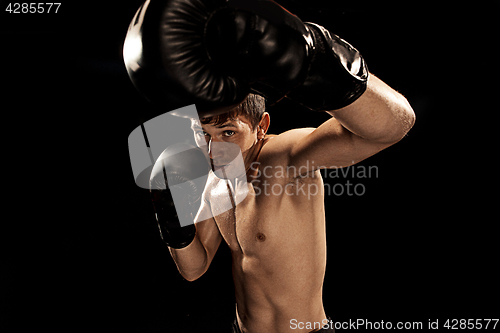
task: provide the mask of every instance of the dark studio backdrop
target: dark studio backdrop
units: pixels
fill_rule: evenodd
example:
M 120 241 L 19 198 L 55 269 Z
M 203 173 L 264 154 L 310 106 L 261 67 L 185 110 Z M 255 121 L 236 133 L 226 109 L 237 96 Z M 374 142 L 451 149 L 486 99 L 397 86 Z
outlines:
M 128 153 L 127 137 L 134 128 L 160 111 L 143 99 L 131 84 L 122 61 L 122 45 L 129 23 L 142 1 L 104 1 L 89 3 L 63 2 L 57 14 L 9 14 L 4 11 L 9 2 L 2 0 L 0 25 L 3 133 L 5 210 L 1 225 L 1 302 L 0 323 L 2 332 L 27 332 L 33 329 L 72 332 L 222 332 L 234 317 L 234 297 L 229 249 L 222 244 L 208 272 L 196 282 L 183 281 L 158 234 L 148 192 L 135 186 Z M 494 206 L 497 200 L 496 173 L 484 121 L 473 114 L 499 108 L 488 101 L 486 90 L 492 80 L 468 79 L 494 66 L 487 44 L 491 27 L 484 16 L 472 16 L 473 6 L 435 8 L 420 2 L 401 3 L 396 6 L 380 3 L 369 4 L 283 0 L 278 2 L 305 21 L 320 23 L 355 46 L 366 58 L 370 71 L 407 97 L 417 114 L 417 123 L 403 141 L 362 162 L 360 167 L 376 166 L 377 173 L 368 178 L 352 176 L 325 179 L 325 184 L 363 184 L 364 195 L 331 194 L 325 197 L 328 259 L 324 290 L 325 312 L 336 321 L 363 319 L 374 321 L 422 321 L 425 328 L 429 320 L 498 318 L 498 247 Z M 298 127 L 317 126 L 328 118 L 325 114 L 303 112 L 285 101 L 269 108 L 272 134 Z M 500 9 L 492 1 L 489 7 L 480 7 L 481 15 Z M 470 28 L 477 19 L 485 27 Z

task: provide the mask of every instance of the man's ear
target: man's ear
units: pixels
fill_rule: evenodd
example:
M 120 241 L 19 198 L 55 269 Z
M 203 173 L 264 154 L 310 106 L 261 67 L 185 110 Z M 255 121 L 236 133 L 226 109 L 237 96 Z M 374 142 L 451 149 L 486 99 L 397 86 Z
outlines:
M 266 112 L 264 112 L 264 113 L 262 116 L 257 128 L 257 137 L 259 140 L 263 139 L 269 128 L 270 124 L 270 117 L 268 113 Z

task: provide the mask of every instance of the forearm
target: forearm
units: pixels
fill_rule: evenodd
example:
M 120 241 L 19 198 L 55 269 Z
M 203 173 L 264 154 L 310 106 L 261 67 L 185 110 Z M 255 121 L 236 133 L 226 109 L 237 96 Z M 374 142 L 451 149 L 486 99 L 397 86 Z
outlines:
M 385 144 L 391 144 L 396 142 L 403 138 L 406 133 L 410 130 L 415 121 L 415 115 L 408 101 L 400 94 L 372 74 L 370 74 L 366 91 L 355 101 L 351 104 L 338 110 L 327 112 L 334 117 L 349 131 L 362 138 L 373 142 Z
M 175 249 L 169 246 L 169 250 L 174 261 L 180 273 L 186 280 L 191 281 L 195 280 L 205 273 L 208 267 L 207 253 L 202 243 L 198 237 L 198 235 L 196 235 L 192 242 L 187 247 L 180 249 Z

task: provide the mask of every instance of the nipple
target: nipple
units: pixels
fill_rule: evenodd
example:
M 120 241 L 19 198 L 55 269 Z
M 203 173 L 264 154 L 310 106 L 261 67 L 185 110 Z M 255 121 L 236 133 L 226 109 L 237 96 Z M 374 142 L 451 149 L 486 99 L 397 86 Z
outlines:
M 258 232 L 260 233 L 257 233 L 256 237 L 258 241 L 262 242 L 266 240 L 266 236 L 262 233 Z

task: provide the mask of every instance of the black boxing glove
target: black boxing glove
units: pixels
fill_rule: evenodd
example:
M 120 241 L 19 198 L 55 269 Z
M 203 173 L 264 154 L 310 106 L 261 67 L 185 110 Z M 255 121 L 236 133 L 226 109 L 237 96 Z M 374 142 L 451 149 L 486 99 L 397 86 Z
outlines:
M 206 177 L 210 169 L 206 155 L 200 148 L 180 144 L 169 147 L 161 154 L 152 170 L 150 181 L 150 191 L 161 238 L 169 247 L 178 249 L 186 247 L 192 242 L 196 234 L 195 218 L 200 205 Z M 175 204 L 173 196 L 176 196 Z
M 209 1 L 189 0 L 146 0 L 136 13 L 129 27 L 124 44 L 123 55 L 127 71 L 135 87 L 150 101 L 165 110 L 172 110 L 196 103 L 198 112 L 206 116 L 230 111 L 244 100 L 250 91 L 247 83 L 223 72 L 208 57 L 204 33 L 205 27 L 212 13 L 224 4 L 224 0 Z
M 163 104 L 176 102 L 184 105 L 196 103 L 201 117 L 227 111 L 242 101 L 249 91 L 265 96 L 271 105 L 286 96 L 314 111 L 334 110 L 348 105 L 358 98 L 366 89 L 368 73 L 364 60 L 357 50 L 319 25 L 304 23 L 272 0 L 148 0 L 138 12 L 129 29 L 124 48 L 124 56 L 129 74 L 137 88 L 149 99 Z M 133 49 L 132 45 L 140 40 L 141 48 Z
M 308 66 L 308 72 L 305 81 L 299 86 L 287 93 L 286 97 L 314 111 L 322 111 L 335 110 L 349 105 L 361 96 L 366 89 L 369 73 L 365 62 L 358 50 L 336 35 L 332 34 L 322 26 L 312 23 L 304 23 L 312 34 L 314 41 L 314 51 Z
M 207 25 L 205 38 L 210 59 L 219 65 L 219 69 L 247 82 L 253 92 L 265 96 L 270 104 L 274 103 L 285 97 L 301 104 L 311 110 L 318 111 L 335 110 L 351 104 L 366 90 L 368 71 L 364 60 L 358 51 L 339 37 L 331 34 L 323 27 L 313 23 L 304 23 L 298 18 L 271 0 L 248 1 L 244 0 L 227 0 L 227 5 L 213 14 Z

